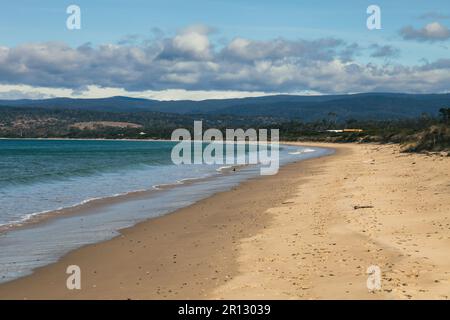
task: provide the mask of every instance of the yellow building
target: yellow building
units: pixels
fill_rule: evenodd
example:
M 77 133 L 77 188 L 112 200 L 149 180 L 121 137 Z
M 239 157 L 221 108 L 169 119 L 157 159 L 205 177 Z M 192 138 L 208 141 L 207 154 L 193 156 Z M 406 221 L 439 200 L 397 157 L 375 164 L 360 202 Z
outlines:
M 363 132 L 363 130 L 361 129 L 343 129 L 343 132 Z

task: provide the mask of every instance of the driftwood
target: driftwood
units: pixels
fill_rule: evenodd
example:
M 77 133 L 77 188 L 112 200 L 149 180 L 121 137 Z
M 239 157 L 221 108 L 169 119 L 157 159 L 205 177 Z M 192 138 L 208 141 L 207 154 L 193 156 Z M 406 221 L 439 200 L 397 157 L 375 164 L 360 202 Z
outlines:
M 354 210 L 361 209 L 369 208 L 373 208 L 373 206 L 369 205 L 365 206 L 354 206 L 354 208 L 353 206 Z

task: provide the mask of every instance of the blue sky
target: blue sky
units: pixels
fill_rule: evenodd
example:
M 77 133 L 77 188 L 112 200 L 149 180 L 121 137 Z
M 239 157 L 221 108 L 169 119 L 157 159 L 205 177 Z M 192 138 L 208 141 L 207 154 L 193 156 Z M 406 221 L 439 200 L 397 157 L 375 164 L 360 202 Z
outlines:
M 251 48 L 256 48 L 280 38 L 288 42 L 287 46 L 296 46 L 295 41 L 312 41 L 329 38 L 338 39 L 348 45 L 357 44 L 359 49 L 354 51 L 351 61 L 361 65 L 375 64 L 380 67 L 384 64 L 399 65 L 403 68 L 418 68 L 424 64 L 448 59 L 450 44 L 445 32 L 450 26 L 450 2 L 443 0 L 415 1 L 398 0 L 383 1 L 379 0 L 319 1 L 296 1 L 242 0 L 238 1 L 198 0 L 169 0 L 161 1 L 127 0 L 83 0 L 71 1 L 51 0 L 2 2 L 0 13 L 0 47 L 15 48 L 26 45 L 53 42 L 63 43 L 73 49 L 88 43 L 94 48 L 106 44 L 121 45 L 123 39 L 132 36 L 141 43 L 135 45 L 142 49 L 143 41 L 158 41 L 154 38 L 172 39 L 191 26 L 203 25 L 209 29 L 199 34 L 207 34 L 208 44 L 215 53 L 205 58 L 215 63 L 224 55 L 219 53 L 235 39 L 240 38 L 261 43 Z M 297 87 L 291 83 L 287 86 L 247 84 L 245 92 L 273 92 L 310 91 L 322 93 L 359 91 L 355 84 L 341 89 L 310 81 L 301 81 Z M 28 77 L 14 75 L 0 78 L 1 85 L 21 85 L 40 87 L 75 89 L 81 92 L 89 85 L 107 87 L 108 83 L 90 83 L 78 80 L 76 84 L 52 80 L 48 71 L 49 82 L 34 82 Z M 144 87 L 134 83 L 127 87 L 121 88 L 130 91 L 192 90 L 197 91 L 236 91 L 236 87 L 228 86 L 223 80 L 212 86 L 194 84 L 189 80 L 189 86 L 169 81 L 161 81 L 161 85 Z M 371 3 L 381 7 L 382 29 L 369 31 L 366 26 L 366 9 Z M 67 30 L 65 23 L 67 16 L 65 10 L 69 4 L 77 4 L 81 9 L 81 30 Z M 434 22 L 443 33 L 442 37 L 429 40 L 419 30 Z M 376 47 L 389 46 L 395 53 L 388 56 L 373 57 L 373 52 Z M 445 91 L 442 85 L 431 86 L 422 91 Z M 405 91 L 417 91 L 417 86 L 409 86 L 404 85 Z M 409 37 L 399 31 L 410 26 Z M 366 88 L 377 88 L 390 89 L 381 85 L 373 85 Z M 30 67 L 26 66 L 26 71 L 33 72 Z M 26 47 L 30 52 L 37 48 Z M 118 84 L 111 80 L 112 87 Z M 183 62 L 192 61 L 185 57 Z M 399 92 L 401 87 L 392 89 Z M 276 85 L 281 80 L 273 80 Z

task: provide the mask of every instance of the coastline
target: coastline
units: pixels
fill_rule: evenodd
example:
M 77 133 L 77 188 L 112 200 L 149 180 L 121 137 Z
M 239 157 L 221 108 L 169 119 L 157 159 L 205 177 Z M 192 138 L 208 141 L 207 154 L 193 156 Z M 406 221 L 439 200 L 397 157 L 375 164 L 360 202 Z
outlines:
M 115 139 L 99 138 L 64 138 L 60 137 L 48 138 L 10 138 L 0 137 L 0 140 L 59 140 L 64 141 L 66 140 L 71 141 L 69 140 L 78 141 L 149 141 L 156 142 L 154 141 L 171 142 L 178 142 L 170 139 L 131 139 L 127 138 L 121 139 L 113 138 Z
M 425 236 L 419 227 L 439 228 L 438 218 L 442 226 L 450 216 L 441 214 L 450 206 L 444 196 L 449 187 L 444 184 L 449 165 L 448 159 L 418 155 L 400 155 L 394 146 L 362 145 L 343 145 L 299 143 L 303 146 L 332 147 L 338 151 L 334 155 L 306 160 L 284 166 L 277 175 L 251 179 L 228 191 L 219 193 L 167 215 L 142 222 L 132 227 L 121 230 L 121 235 L 107 241 L 83 247 L 68 254 L 54 264 L 37 269 L 32 275 L 0 285 L 0 299 L 103 299 L 167 299 L 252 298 L 257 299 L 350 298 L 448 298 L 448 272 L 450 264 L 445 251 L 449 244 L 449 229 L 443 228 L 437 237 L 430 230 Z M 365 269 L 377 261 L 383 273 L 383 290 L 375 293 L 367 292 Z M 82 290 L 68 291 L 65 286 L 67 275 L 64 270 L 71 264 L 80 265 L 82 272 Z M 417 202 L 429 202 L 428 206 L 420 205 L 422 210 L 430 209 L 426 216 L 417 210 Z M 375 190 L 391 184 L 398 189 L 386 194 L 385 190 Z M 369 204 L 374 208 L 355 210 L 352 206 Z M 406 184 L 416 185 L 418 177 L 423 177 L 422 186 L 408 188 Z M 444 177 L 427 180 L 427 175 L 443 173 Z M 427 272 L 415 272 L 419 266 L 424 266 Z M 409 205 L 403 203 L 404 198 L 413 202 Z
M 153 185 L 151 189 L 134 190 L 123 193 L 97 198 L 88 199 L 73 205 L 51 210 L 29 214 L 27 218 L 22 220 L 19 222 L 13 222 L 9 224 L 0 224 L 0 235 L 6 232 L 20 230 L 26 228 L 28 228 L 40 223 L 44 223 L 55 218 L 61 218 L 74 215 L 82 215 L 92 211 L 97 207 L 116 204 L 141 198 L 147 198 L 156 195 L 160 191 L 168 190 L 180 186 L 185 186 L 197 182 L 207 181 L 217 177 L 212 175 L 211 176 L 194 178 L 186 178 L 167 184 Z M 220 173 L 225 174 L 229 173 L 225 170 L 221 170 Z M 238 166 L 231 166 L 231 168 L 238 167 Z
M 192 183 L 205 181 L 216 178 L 218 174 L 226 175 L 240 169 L 248 167 L 248 165 L 234 164 L 224 164 L 209 175 L 204 176 L 185 178 L 171 182 L 156 184 L 151 187 L 133 189 L 107 195 L 96 196 L 84 199 L 76 203 L 70 204 L 63 206 L 25 214 L 24 216 L 17 220 L 2 224 L 0 222 L 0 235 L 6 232 L 18 230 L 30 227 L 53 218 L 59 218 L 71 215 L 82 214 L 92 211 L 91 208 L 99 207 L 103 205 L 108 205 L 128 201 L 137 198 L 143 198 L 153 196 L 155 192 L 166 190 L 183 185 L 188 185 Z M 148 139 L 82 139 L 60 138 L 0 138 L 0 140 L 25 140 L 74 141 L 125 141 L 170 142 L 177 143 L 178 141 L 160 139 L 156 140 Z M 289 145 L 290 143 L 282 141 L 281 145 Z
M 259 175 L 259 167 L 251 165 L 224 165 L 206 166 L 202 169 L 195 168 L 194 172 L 182 168 L 180 173 L 176 166 L 171 169 L 163 166 L 161 172 L 169 179 L 154 179 L 150 185 L 147 178 L 143 179 L 132 174 L 121 180 L 124 187 L 111 193 L 104 193 L 100 196 L 94 193 L 84 194 L 87 198 L 78 199 L 78 204 L 69 204 L 54 210 L 36 211 L 36 206 L 29 207 L 35 213 L 26 215 L 15 223 L 3 224 L 0 228 L 0 283 L 5 283 L 30 274 L 36 269 L 56 262 L 66 254 L 83 246 L 108 240 L 118 235 L 119 230 L 132 226 L 142 221 L 173 212 L 219 192 L 228 190 L 243 181 Z M 304 158 L 315 157 L 332 151 L 318 148 L 312 153 L 305 149 L 305 154 L 299 152 L 299 148 L 284 146 L 280 159 L 281 165 Z M 54 194 L 53 199 L 66 196 L 63 192 Z M 145 183 L 140 185 L 133 182 L 133 177 Z M 97 191 L 91 187 L 90 191 Z
M 50 209 L 28 213 L 21 217 L 17 220 L 2 224 L 0 222 L 0 235 L 11 230 L 18 230 L 41 223 L 53 218 L 58 218 L 70 215 L 81 214 L 90 211 L 92 207 L 98 207 L 104 205 L 108 205 L 128 201 L 137 198 L 143 198 L 152 196 L 157 192 L 174 188 L 183 185 L 188 185 L 192 183 L 205 181 L 216 178 L 219 175 L 226 175 L 232 172 L 232 170 L 240 170 L 248 165 L 233 164 L 225 164 L 209 174 L 195 177 L 183 178 L 169 182 L 160 183 L 150 186 L 152 187 L 145 186 L 116 193 L 112 193 L 108 195 L 102 195 L 85 198 L 77 202 Z M 164 142 L 169 142 L 178 143 L 176 141 L 160 139 L 156 140 L 150 139 L 82 139 L 60 138 L 0 138 L 0 140 L 28 140 L 71 141 L 127 141 Z

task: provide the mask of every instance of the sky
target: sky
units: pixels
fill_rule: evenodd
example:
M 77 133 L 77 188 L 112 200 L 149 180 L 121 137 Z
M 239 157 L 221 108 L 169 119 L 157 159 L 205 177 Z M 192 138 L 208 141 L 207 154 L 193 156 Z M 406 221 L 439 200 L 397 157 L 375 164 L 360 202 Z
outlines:
M 322 94 L 372 92 L 450 93 L 450 2 L 446 0 L 413 1 L 399 0 L 348 0 L 344 1 L 258 0 L 163 0 L 72 0 L 19 0 L 1 3 L 0 15 L 0 99 L 67 97 L 100 97 L 122 95 L 167 100 L 243 97 L 282 93 L 287 94 Z M 369 30 L 366 22 L 371 14 L 366 11 L 371 4 L 380 7 L 381 29 Z M 68 29 L 66 22 L 70 15 L 66 11 L 71 4 L 80 7 L 80 29 Z

